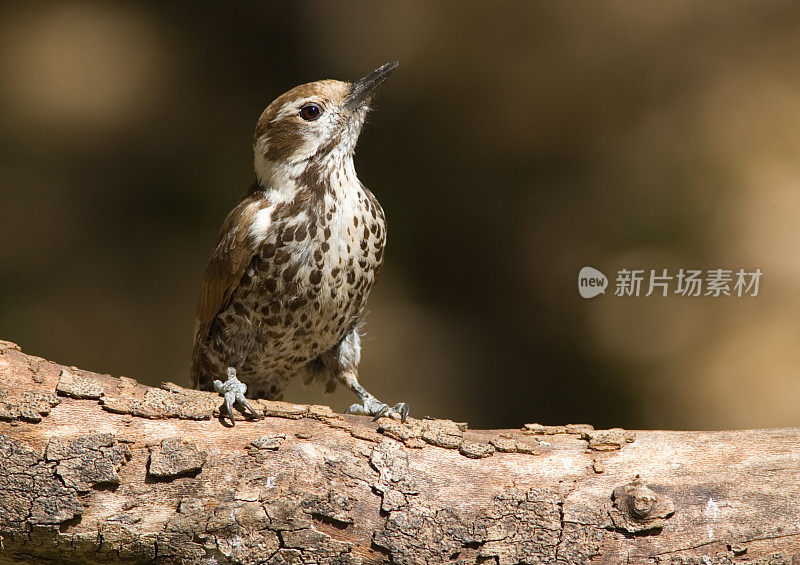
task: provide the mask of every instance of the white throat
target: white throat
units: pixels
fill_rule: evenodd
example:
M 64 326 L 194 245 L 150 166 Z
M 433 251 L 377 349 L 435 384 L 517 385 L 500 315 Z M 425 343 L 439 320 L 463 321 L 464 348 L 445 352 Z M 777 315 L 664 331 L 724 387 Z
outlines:
M 276 162 L 267 159 L 262 152 L 256 150 L 254 158 L 254 167 L 259 184 L 271 191 L 275 191 L 279 193 L 294 193 L 297 181 L 309 165 L 309 161 L 301 161 L 296 163 Z M 341 186 L 346 189 L 348 185 L 360 185 L 355 168 L 352 151 L 334 150 L 329 153 L 321 163 L 319 172 L 323 177 L 327 176 L 332 184 Z

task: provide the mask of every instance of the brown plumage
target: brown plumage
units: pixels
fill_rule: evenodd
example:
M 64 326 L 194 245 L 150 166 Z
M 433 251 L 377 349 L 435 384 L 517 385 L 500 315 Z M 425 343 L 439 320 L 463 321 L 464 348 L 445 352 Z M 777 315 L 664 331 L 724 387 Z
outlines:
M 224 221 L 208 264 L 197 309 L 192 375 L 195 387 L 231 392 L 219 381 L 231 368 L 236 377 L 230 383 L 246 383 L 248 397 L 279 398 L 290 380 L 296 377 L 325 380 L 330 391 L 341 381 L 357 394 L 363 403 L 350 406 L 348 412 L 381 416 L 390 410 L 360 386 L 357 377 L 360 348 L 359 329 L 362 323 L 367 297 L 382 267 L 386 231 L 383 211 L 374 195 L 358 181 L 352 160 L 354 149 L 374 92 L 396 66 L 396 62 L 377 69 L 356 83 L 327 80 L 298 86 L 274 100 L 259 118 L 254 139 L 256 182 Z M 391 409 L 405 418 L 409 409 L 402 402 Z

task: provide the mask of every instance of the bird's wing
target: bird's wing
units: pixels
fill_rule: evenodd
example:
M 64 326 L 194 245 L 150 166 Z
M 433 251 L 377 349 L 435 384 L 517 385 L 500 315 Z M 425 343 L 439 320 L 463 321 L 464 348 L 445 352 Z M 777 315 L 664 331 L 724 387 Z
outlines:
M 233 209 L 224 222 L 218 236 L 217 243 L 208 263 L 196 312 L 195 337 L 195 353 L 201 340 L 205 338 L 213 320 L 226 306 L 232 294 L 238 285 L 256 249 L 257 243 L 251 235 L 250 230 L 255 214 L 267 205 L 262 195 L 249 195 L 237 207 Z

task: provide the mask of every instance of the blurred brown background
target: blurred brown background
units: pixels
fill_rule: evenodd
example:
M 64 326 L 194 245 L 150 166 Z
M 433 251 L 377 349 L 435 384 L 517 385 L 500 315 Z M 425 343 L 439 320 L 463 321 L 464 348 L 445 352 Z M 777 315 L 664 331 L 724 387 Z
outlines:
M 686 428 L 762 427 L 800 425 L 800 5 L 787 2 L 434 3 L 375 3 L 209 3 L 111 2 L 5 3 L 0 9 L 0 336 L 18 342 L 27 352 L 114 375 L 187 384 L 194 308 L 205 263 L 221 221 L 253 178 L 251 136 L 257 116 L 274 97 L 296 84 L 323 78 L 355 79 L 381 64 L 396 58 L 402 65 L 384 87 L 356 154 L 360 178 L 379 196 L 390 222 L 386 269 L 371 298 L 361 382 L 386 402 L 408 401 L 415 416 L 428 414 L 468 421 L 475 427 L 580 422 L 604 426 Z M 761 268 L 764 274 L 758 298 L 616 298 L 612 292 L 588 301 L 577 295 L 577 271 L 590 264 L 613 278 L 617 268 Z M 354 400 L 346 390 L 331 397 L 297 383 L 287 399 L 329 403 L 341 411 Z

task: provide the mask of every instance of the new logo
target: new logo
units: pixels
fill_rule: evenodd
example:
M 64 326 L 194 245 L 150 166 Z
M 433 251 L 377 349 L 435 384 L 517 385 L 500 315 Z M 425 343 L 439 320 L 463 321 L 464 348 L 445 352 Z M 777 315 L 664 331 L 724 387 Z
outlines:
M 608 279 L 603 273 L 592 267 L 586 266 L 580 269 L 578 277 L 578 290 L 581 296 L 587 299 L 592 298 L 600 294 L 604 294 L 608 284 Z

